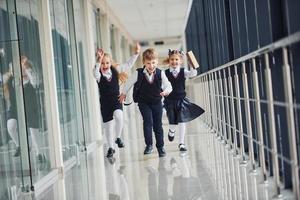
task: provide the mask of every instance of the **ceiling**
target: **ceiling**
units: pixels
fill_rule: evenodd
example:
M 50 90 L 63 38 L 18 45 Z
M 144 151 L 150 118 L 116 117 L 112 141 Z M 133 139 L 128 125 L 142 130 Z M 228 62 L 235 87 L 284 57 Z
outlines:
M 123 0 L 107 0 L 108 6 L 111 8 L 132 37 L 136 41 L 148 43 L 152 47 L 156 41 L 162 41 L 165 43 L 162 45 L 156 45 L 157 48 L 179 48 L 181 45 L 181 37 L 183 34 L 189 12 L 190 6 L 193 0 Z

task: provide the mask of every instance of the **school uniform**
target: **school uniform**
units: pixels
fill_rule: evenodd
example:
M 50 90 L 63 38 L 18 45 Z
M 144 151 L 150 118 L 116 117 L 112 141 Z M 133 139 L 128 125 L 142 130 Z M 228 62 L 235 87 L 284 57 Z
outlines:
M 38 145 L 36 141 L 36 135 L 39 134 L 40 116 L 40 108 L 38 99 L 38 95 L 36 91 L 38 84 L 38 77 L 36 73 L 30 68 L 24 70 L 24 75 L 27 75 L 23 79 L 24 99 L 25 107 L 26 121 L 29 132 L 30 137 L 29 144 L 32 149 L 35 149 L 37 155 L 41 156 L 45 159 L 44 155 L 38 153 L 38 149 L 39 151 Z M 15 90 L 13 81 L 14 77 L 10 77 L 7 82 L 10 97 L 8 103 L 7 129 L 10 136 L 14 142 L 17 147 L 16 151 L 15 156 L 20 156 L 20 149 L 18 140 L 17 121 L 17 106 L 16 101 Z
M 6 102 L 8 110 L 7 108 L 6 112 L 7 116 L 7 120 L 12 119 L 17 119 L 17 112 L 16 97 L 14 85 L 14 78 L 12 77 L 10 77 L 6 82 L 8 88 L 9 94 L 9 100 L 10 101 Z
M 24 98 L 25 108 L 27 127 L 32 128 L 39 128 L 40 116 L 40 112 L 38 99 L 38 95 L 36 91 L 37 84 L 37 77 L 36 73 L 34 73 L 32 69 L 26 69 L 25 72 L 28 78 L 23 80 Z M 6 81 L 8 87 L 10 98 L 9 98 L 7 114 L 7 119 L 17 119 L 17 108 L 15 92 L 14 83 L 14 79 L 15 78 L 11 77 Z
M 137 59 L 138 58 L 138 54 L 136 54 L 131 57 L 130 57 L 126 63 L 122 64 L 117 68 L 111 67 L 107 72 L 103 73 L 101 72 L 100 67 L 101 63 L 96 63 L 94 70 L 94 76 L 97 82 L 100 96 L 100 109 L 102 117 L 103 122 L 105 123 L 113 119 L 113 115 L 114 111 L 118 109 L 122 110 L 122 104 L 118 102 L 118 97 L 120 94 L 120 89 L 118 77 L 118 73 L 121 72 L 129 70 L 133 65 Z
M 164 144 L 163 136 L 162 119 L 162 105 L 160 93 L 163 91 L 170 93 L 172 91 L 172 87 L 166 76 L 164 72 L 157 68 L 155 70 L 152 74 L 149 74 L 146 68 L 141 68 L 136 70 L 126 83 L 123 89 L 123 94 L 127 94 L 129 90 L 134 84 L 139 85 L 136 99 L 141 114 L 143 118 L 143 126 L 144 136 L 145 142 L 147 146 L 152 146 L 153 143 L 152 138 L 152 128 L 154 132 L 156 140 L 156 147 L 159 149 L 163 148 Z
M 118 109 L 122 110 L 122 105 L 118 100 L 118 96 L 120 95 L 119 90 L 119 86 L 118 73 L 114 68 L 110 68 L 112 69 L 108 72 L 110 75 L 109 79 L 107 76 L 103 75 L 101 71 L 100 70 L 101 76 L 100 80 L 98 83 L 99 92 L 100 96 L 100 106 L 102 118 L 104 123 L 109 121 L 113 119 L 113 115 L 114 111 Z
M 197 105 L 190 102 L 188 98 L 186 98 L 185 85 L 186 76 L 190 76 L 189 71 L 185 71 L 185 70 L 186 69 L 178 67 L 174 69 L 172 68 L 165 70 L 165 73 L 168 79 L 171 83 L 173 88 L 173 90 L 169 95 L 165 97 L 164 102 L 164 108 L 165 108 L 167 112 L 167 116 L 170 124 L 174 124 L 177 125 L 178 123 L 182 123 L 191 121 L 199 116 L 204 113 L 203 109 Z
M 119 77 L 119 73 L 129 70 L 133 65 L 138 57 L 138 53 L 129 58 L 127 62 L 122 64 L 115 68 L 111 66 L 104 74 L 100 69 L 101 63 L 96 63 L 94 70 L 94 76 L 97 82 L 100 96 L 100 109 L 101 113 L 106 136 L 109 147 L 107 157 L 112 157 L 114 152 L 115 152 L 114 147 L 114 143 L 118 144 L 119 149 L 120 148 L 124 147 L 121 137 L 123 126 L 123 113 L 122 109 L 123 109 L 122 105 L 118 99 L 120 94 Z M 113 131 L 116 133 L 116 140 L 114 141 Z

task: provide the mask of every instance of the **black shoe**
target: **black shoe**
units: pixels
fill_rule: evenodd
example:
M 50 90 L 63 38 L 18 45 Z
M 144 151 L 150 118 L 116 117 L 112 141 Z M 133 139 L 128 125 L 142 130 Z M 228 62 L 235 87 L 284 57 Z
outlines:
M 144 151 L 144 154 L 151 154 L 153 150 L 153 149 L 152 145 L 147 145 Z
M 157 149 L 158 151 L 159 157 L 163 157 L 166 156 L 166 153 L 164 148 L 162 147 Z
M 187 151 L 187 149 L 184 144 L 181 143 L 181 145 L 180 143 L 178 147 L 181 152 L 183 152 Z
M 125 146 L 122 140 L 120 139 L 122 138 L 117 138 L 115 141 L 115 142 L 118 146 L 120 148 L 126 147 Z
M 113 155 L 115 152 L 116 151 L 112 148 L 109 148 L 107 153 L 106 157 L 109 158 L 113 157 Z
M 19 157 L 21 152 L 19 151 L 21 151 L 20 147 L 17 147 L 16 151 L 15 152 L 14 157 Z
M 174 132 L 169 129 L 168 134 L 168 138 L 170 142 L 174 140 L 175 134 L 175 130 Z

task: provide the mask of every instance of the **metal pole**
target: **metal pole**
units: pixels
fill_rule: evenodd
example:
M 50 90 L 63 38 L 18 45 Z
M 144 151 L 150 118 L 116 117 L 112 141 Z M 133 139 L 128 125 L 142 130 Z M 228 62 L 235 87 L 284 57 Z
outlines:
M 288 132 L 290 152 L 292 163 L 292 173 L 293 191 L 298 200 L 299 198 L 300 200 L 300 193 L 299 176 L 297 150 L 297 142 L 295 126 L 294 110 L 293 103 L 293 98 L 291 81 L 290 66 L 288 62 L 288 51 L 286 47 L 285 46 L 282 50 L 283 62 L 283 74 L 284 82 L 285 100 L 288 104 L 287 108 L 286 106 L 287 118 Z
M 224 138 L 223 139 L 225 140 L 225 144 L 227 144 L 228 137 L 226 129 L 226 120 L 225 116 L 224 99 L 225 98 L 224 95 L 223 84 L 221 71 L 218 71 L 219 76 L 219 80 L 218 81 L 220 89 L 219 92 L 219 98 L 221 102 L 220 108 L 221 110 L 221 114 L 220 118 L 222 127 L 221 126 Z
M 255 58 L 252 59 L 253 82 L 254 94 L 255 102 L 256 126 L 258 134 L 259 146 L 259 153 L 260 163 L 262 170 L 264 181 L 267 181 L 267 172 L 265 164 L 264 144 L 263 136 L 262 121 L 261 107 L 260 102 L 259 85 L 258 80 L 258 76 L 256 66 Z
M 237 70 L 237 66 L 235 65 L 234 67 L 235 71 L 235 75 L 234 79 L 235 79 L 236 92 L 237 104 L 238 122 L 238 131 L 241 131 L 239 132 L 240 144 L 240 153 L 242 157 L 243 161 L 243 163 L 246 163 L 245 155 L 244 144 L 243 127 L 242 121 L 241 106 L 240 92 L 239 85 L 239 79 Z
M 231 127 L 230 110 L 229 100 L 228 91 L 228 83 L 227 79 L 228 80 L 226 76 L 226 71 L 224 68 L 223 72 L 224 80 L 223 78 L 224 82 L 224 88 L 225 86 L 224 92 L 225 93 L 223 93 L 225 97 L 226 107 L 226 121 L 228 125 L 226 125 L 226 130 L 229 142 L 230 148 L 231 149 L 233 145 L 232 144 L 232 136 L 231 129 L 230 125 Z
M 269 121 L 268 119 L 269 125 L 269 134 L 270 132 L 272 154 L 273 168 L 274 178 L 275 180 L 276 194 L 279 195 L 281 194 L 280 187 L 279 170 L 277 154 L 277 143 L 276 136 L 275 117 L 273 101 L 272 81 L 271 71 L 270 69 L 269 60 L 269 56 L 270 55 L 266 54 L 264 56 L 265 60 L 265 64 L 266 68 L 265 71 L 266 87 L 268 104 L 268 111 Z
M 232 81 L 233 82 L 231 74 L 231 70 L 232 69 L 228 68 L 229 80 L 229 93 L 231 106 L 230 107 L 232 120 L 232 124 L 233 130 L 232 129 L 234 141 L 234 146 L 233 146 L 235 153 L 234 151 L 234 155 L 236 155 L 238 154 L 237 139 L 236 125 L 235 112 L 234 96 L 233 93 L 233 85 Z
M 246 124 L 248 138 L 249 152 L 249 154 L 252 170 L 255 171 L 256 169 L 254 156 L 253 141 L 252 126 L 250 110 L 249 93 L 248 89 L 249 90 L 247 77 L 246 66 L 244 61 L 242 64 L 242 78 L 245 102 L 245 106 Z
M 218 77 L 217 72 L 214 72 L 213 75 L 216 78 L 214 79 L 215 85 L 215 93 L 216 101 L 215 101 L 217 108 L 217 117 L 218 125 L 218 129 L 217 129 L 222 140 L 224 137 L 224 135 L 222 129 L 221 113 L 220 102 L 220 96 L 218 82 Z

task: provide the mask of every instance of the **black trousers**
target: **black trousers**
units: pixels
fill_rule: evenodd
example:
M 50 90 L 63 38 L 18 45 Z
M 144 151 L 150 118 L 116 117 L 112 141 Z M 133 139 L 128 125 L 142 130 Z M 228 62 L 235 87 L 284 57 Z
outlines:
M 143 118 L 143 126 L 144 136 L 145 142 L 147 146 L 153 144 L 152 135 L 152 128 L 154 132 L 156 140 L 156 148 L 160 148 L 164 146 L 163 134 L 162 121 L 162 103 L 160 102 L 157 104 L 150 104 L 138 102 L 139 109 Z

